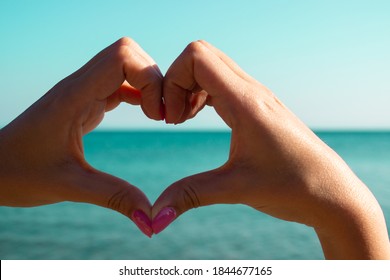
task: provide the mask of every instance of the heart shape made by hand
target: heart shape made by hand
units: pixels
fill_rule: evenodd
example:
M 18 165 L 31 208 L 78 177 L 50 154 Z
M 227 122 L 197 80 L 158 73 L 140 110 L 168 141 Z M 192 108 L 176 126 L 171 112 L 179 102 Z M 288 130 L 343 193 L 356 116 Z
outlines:
M 148 236 L 160 232 L 169 224 L 183 213 L 191 208 L 218 203 L 242 203 L 283 219 L 293 220 L 311 224 L 306 205 L 314 205 L 308 202 L 315 192 L 308 192 L 300 176 L 306 165 L 321 171 L 321 162 L 315 154 L 316 150 L 327 149 L 309 129 L 304 125 L 266 88 L 247 74 L 221 51 L 204 41 L 193 42 L 180 54 L 163 76 L 153 59 L 135 42 L 128 38 L 122 38 L 99 53 L 77 71 L 60 82 L 20 116 L 0 131 L 2 162 L 8 162 L 2 169 L 3 174 L 22 174 L 16 183 L 4 176 L 4 181 L 10 186 L 2 197 L 8 197 L 1 205 L 18 206 L 32 206 L 66 201 L 85 202 L 111 208 L 129 217 Z M 214 107 L 215 111 L 232 130 L 231 147 L 228 161 L 217 169 L 188 177 L 176 182 L 164 190 L 153 206 L 141 190 L 125 181 L 95 169 L 87 163 L 84 157 L 82 137 L 97 126 L 103 120 L 105 112 L 115 109 L 122 102 L 140 106 L 147 117 L 156 120 L 164 120 L 169 124 L 178 124 L 194 117 L 206 104 Z M 305 149 L 309 145 L 317 148 L 313 150 Z
M 323 142 L 273 95 L 271 91 L 248 75 L 234 62 L 222 52 L 206 42 L 199 41 L 189 44 L 168 69 L 164 77 L 153 59 L 130 38 L 122 38 L 102 51 L 77 71 L 57 84 L 45 95 L 11 123 L 0 130 L 0 205 L 15 206 L 33 206 L 68 201 L 91 203 L 113 209 L 127 216 L 148 236 L 158 233 L 189 209 L 212 204 L 244 204 L 275 217 L 312 226 L 321 233 L 325 244 L 338 244 L 332 252 L 347 252 L 357 244 L 366 244 L 363 248 L 374 248 L 367 255 L 373 256 L 375 252 L 381 252 L 379 244 L 388 244 L 386 226 L 379 205 L 367 187 L 361 182 L 340 157 Z M 231 129 L 231 143 L 229 157 L 226 163 L 219 168 L 179 180 L 164 190 L 153 206 L 141 190 L 125 181 L 97 170 L 88 164 L 84 156 L 82 137 L 97 126 L 103 120 L 105 112 L 115 109 L 122 102 L 141 106 L 145 115 L 154 120 L 165 120 L 167 124 L 178 124 L 194 117 L 206 104 L 212 106 L 216 112 Z M 355 232 L 355 239 L 338 236 L 340 232 Z M 366 235 L 360 235 L 362 228 L 375 230 Z M 372 236 L 375 241 L 369 244 L 367 236 Z M 370 205 L 371 212 L 360 206 Z M 338 238 L 340 242 L 334 242 L 333 236 Z M 328 243 L 327 236 L 333 237 Z M 322 233 L 334 229 L 338 231 Z
M 98 54 L 80 69 L 59 83 L 46 98 L 46 103 L 60 104 L 62 108 L 72 108 L 58 115 L 57 127 L 66 120 L 73 120 L 72 125 L 63 127 L 62 133 L 57 133 L 56 143 L 60 143 L 63 138 L 74 141 L 64 144 L 72 147 L 70 155 L 60 151 L 60 157 L 64 157 L 82 170 L 76 177 L 75 172 L 66 173 L 73 176 L 72 186 L 77 182 L 78 189 L 70 193 L 71 197 L 66 200 L 89 202 L 111 208 L 122 213 L 131 218 L 147 237 L 160 232 L 176 218 L 190 208 L 216 203 L 240 203 L 234 194 L 227 192 L 224 188 L 218 189 L 219 184 L 227 185 L 225 181 L 230 181 L 233 174 L 229 163 L 219 169 L 185 179 L 175 183 L 162 193 L 153 207 L 142 191 L 126 182 L 94 169 L 85 161 L 82 146 L 82 136 L 96 127 L 102 120 L 105 112 L 115 109 L 122 101 L 134 105 L 140 105 L 146 116 L 155 120 L 164 120 L 168 124 L 178 124 L 194 117 L 207 104 L 213 106 L 219 115 L 233 131 L 235 137 L 235 127 L 243 127 L 241 118 L 248 117 L 243 112 L 249 111 L 246 106 L 253 106 L 253 102 L 242 103 L 242 96 L 236 92 L 237 86 L 248 87 L 254 85 L 255 81 L 238 67 L 231 59 L 207 42 L 199 41 L 191 43 L 187 47 L 172 64 L 164 77 L 154 61 L 139 45 L 129 38 L 122 38 Z M 229 162 L 235 159 L 237 151 L 230 156 Z M 200 179 L 200 187 L 192 185 Z M 63 135 L 72 135 L 73 139 L 68 138 Z M 232 82 L 237 82 L 236 86 L 232 86 Z M 94 186 L 90 189 L 83 186 Z

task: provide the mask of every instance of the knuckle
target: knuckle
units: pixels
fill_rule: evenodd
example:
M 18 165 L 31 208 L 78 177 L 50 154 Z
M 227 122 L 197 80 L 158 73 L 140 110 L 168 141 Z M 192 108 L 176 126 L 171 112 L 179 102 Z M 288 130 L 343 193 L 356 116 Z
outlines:
M 126 205 L 128 205 L 129 191 L 126 189 L 122 189 L 118 191 L 117 191 L 111 195 L 107 201 L 107 208 L 120 212 L 126 215 L 129 215 L 131 211 L 129 210 L 131 209 L 127 209 Z
M 203 52 L 205 47 L 203 43 L 205 41 L 201 40 L 196 40 L 198 41 L 194 41 L 188 44 L 185 50 L 185 52 L 191 55 L 196 55 Z
M 126 45 L 119 45 L 115 50 L 112 55 L 113 55 L 113 59 L 117 62 L 122 63 L 127 60 L 130 55 L 131 55 L 130 48 Z
M 117 45 L 122 46 L 122 45 L 129 46 L 135 43 L 135 42 L 132 38 L 128 37 L 124 37 L 120 38 L 117 42 Z
M 182 198 L 181 201 L 183 201 L 184 207 L 188 209 L 197 208 L 201 206 L 201 202 L 199 198 L 199 196 L 196 190 L 195 185 L 193 181 L 189 179 L 188 179 L 183 182 L 184 183 L 181 194 Z
M 206 45 L 207 43 L 205 40 L 202 39 L 195 41 L 203 45 Z
M 122 63 L 125 61 L 133 54 L 134 50 L 136 50 L 138 45 L 137 44 L 134 40 L 128 37 L 124 37 L 120 39 L 119 39 L 115 45 L 114 49 L 112 53 L 113 57 L 117 62 Z

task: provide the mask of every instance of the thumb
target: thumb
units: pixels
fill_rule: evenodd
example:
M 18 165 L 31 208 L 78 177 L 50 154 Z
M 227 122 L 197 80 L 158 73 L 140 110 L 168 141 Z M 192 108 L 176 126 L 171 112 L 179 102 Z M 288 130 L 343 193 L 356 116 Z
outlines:
M 72 176 L 72 186 L 69 201 L 89 203 L 112 209 L 130 218 L 145 235 L 151 237 L 153 233 L 151 219 L 151 205 L 145 194 L 138 188 L 121 179 L 105 173 L 96 170 L 79 172 L 78 176 Z
M 233 173 L 223 168 L 219 168 L 214 170 L 187 177 L 174 183 L 165 190 L 156 201 L 152 208 L 152 224 L 153 232 L 157 234 L 162 231 L 182 214 L 190 209 L 213 204 L 220 204 L 218 203 L 231 204 L 240 203 L 240 199 L 235 192 L 234 187 Z

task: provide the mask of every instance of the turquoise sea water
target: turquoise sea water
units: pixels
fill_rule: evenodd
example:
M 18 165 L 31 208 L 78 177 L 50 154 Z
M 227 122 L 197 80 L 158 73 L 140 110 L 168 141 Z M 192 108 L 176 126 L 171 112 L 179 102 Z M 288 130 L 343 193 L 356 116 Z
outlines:
M 150 239 L 141 234 L 134 224 L 125 217 L 111 210 L 92 205 L 72 203 L 62 203 L 53 205 L 31 208 L 18 208 L 0 207 L 0 259 L 323 259 L 320 245 L 312 229 L 302 225 L 278 220 L 242 205 L 218 205 L 199 208 L 186 213 L 160 234 Z M 173 182 L 186 176 L 220 166 L 226 161 L 229 149 L 230 134 L 225 132 L 95 132 L 86 136 L 84 140 L 87 161 L 97 168 L 122 178 L 141 188 L 153 202 L 164 189 Z M 390 133 L 360 132 L 318 132 L 319 136 L 342 156 L 363 181 L 368 185 L 382 206 L 389 226 L 390 222 Z

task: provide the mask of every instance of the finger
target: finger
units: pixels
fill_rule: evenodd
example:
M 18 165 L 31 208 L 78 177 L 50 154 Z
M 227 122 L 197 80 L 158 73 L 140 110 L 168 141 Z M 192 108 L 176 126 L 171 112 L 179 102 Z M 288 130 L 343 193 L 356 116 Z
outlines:
M 162 109 L 164 106 L 162 100 L 162 88 L 163 76 L 159 68 L 156 63 L 135 41 L 129 40 L 129 46 L 132 50 L 136 50 L 131 54 L 135 54 L 140 56 L 140 60 L 143 60 L 146 65 L 149 66 L 144 70 L 151 73 L 142 77 L 138 78 L 137 72 L 129 71 L 125 72 L 127 81 L 141 91 L 141 107 L 146 115 L 150 118 L 157 120 L 163 120 Z M 137 86 L 133 81 L 139 81 L 139 86 Z M 154 82 L 150 82 L 149 78 L 153 78 Z M 131 71 L 131 64 L 129 69 Z
M 104 49 L 97 54 L 84 65 L 79 69 L 69 76 L 68 75 L 68 79 L 75 79 L 81 76 L 94 66 L 97 63 L 111 53 L 116 51 L 118 48 L 125 47 L 132 45 L 134 46 L 132 46 L 149 64 L 154 65 L 156 64 L 152 58 L 135 42 L 131 39 L 127 37 L 122 37 L 124 38 L 121 38 Z M 157 66 L 156 70 L 160 71 Z
M 185 49 L 169 68 L 164 79 L 163 91 L 166 113 L 166 121 L 169 123 L 177 123 L 182 120 L 188 119 L 194 111 L 187 108 L 189 103 L 188 94 L 195 88 L 203 90 L 214 99 L 217 99 L 215 108 L 226 123 L 230 126 L 233 119 L 232 116 L 239 112 L 234 104 L 239 104 L 244 91 L 238 89 L 243 82 L 242 78 L 235 73 L 230 67 L 213 52 L 201 42 L 193 42 Z
M 207 102 L 208 95 L 207 92 L 202 90 L 201 92 L 194 94 L 193 93 L 190 99 L 191 109 L 192 109 L 188 114 L 187 120 L 195 117 L 199 111 L 201 111 L 205 106 Z M 186 121 L 183 119 L 179 121 L 182 122 Z
M 133 87 L 131 86 L 125 81 L 119 89 L 115 91 L 112 95 L 107 98 L 107 101 L 105 111 L 107 112 L 116 108 L 121 102 L 125 102 L 132 105 L 140 105 L 141 103 L 141 92 Z
M 111 46 L 101 54 L 94 58 L 84 69 L 79 72 L 77 79 L 73 80 L 76 88 L 73 92 L 77 95 L 81 92 L 86 92 L 84 101 L 89 102 L 91 97 L 100 100 L 104 100 L 113 94 L 122 85 L 125 80 L 134 88 L 138 89 L 141 93 L 141 105 L 145 114 L 150 118 L 158 120 L 162 119 L 161 115 L 162 99 L 161 89 L 162 85 L 162 75 L 155 63 L 140 47 L 137 43 L 128 38 L 124 38 Z
M 226 204 L 231 204 L 240 203 L 241 199 L 235 190 L 237 185 L 232 173 L 224 169 L 217 169 L 211 171 L 191 176 L 174 183 L 165 190 L 156 201 L 152 209 L 152 226 L 155 234 L 159 233 L 182 214 L 188 210 L 202 206 L 221 203 Z
M 182 123 L 189 119 L 194 118 L 197 114 L 197 113 L 203 109 L 207 102 L 207 98 L 208 96 L 207 92 L 203 91 L 202 91 L 198 93 L 192 93 L 188 92 L 185 96 L 183 112 L 181 115 L 182 117 L 176 122 L 174 123 L 177 124 Z
M 144 193 L 134 186 L 114 176 L 95 170 L 87 171 L 78 172 L 71 177 L 68 181 L 69 185 L 67 189 L 69 191 L 66 195 L 69 201 L 89 203 L 112 209 L 126 216 L 132 220 L 143 233 L 149 237 L 152 235 L 151 218 L 151 205 Z
M 248 81 L 249 82 L 255 81 L 253 78 L 244 71 L 243 71 L 241 67 L 228 56 L 216 47 L 205 41 L 201 40 L 200 42 L 204 45 L 215 54 L 228 66 L 229 66 L 232 71 L 243 79 Z
M 114 49 L 125 43 L 123 38 L 121 38 L 101 51 L 97 54 L 84 65 L 79 69 L 66 78 L 69 79 L 76 79 L 81 76 L 103 58 L 109 54 Z

